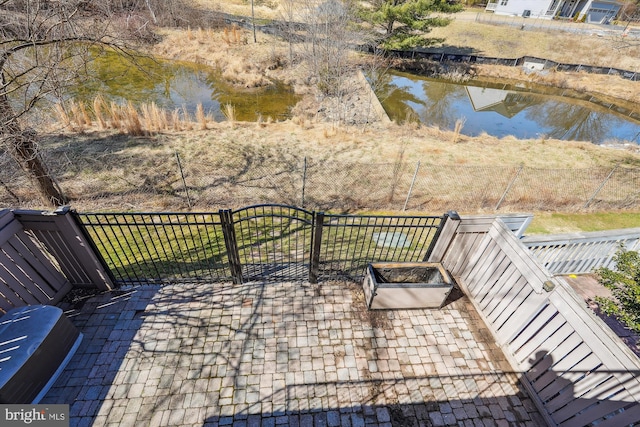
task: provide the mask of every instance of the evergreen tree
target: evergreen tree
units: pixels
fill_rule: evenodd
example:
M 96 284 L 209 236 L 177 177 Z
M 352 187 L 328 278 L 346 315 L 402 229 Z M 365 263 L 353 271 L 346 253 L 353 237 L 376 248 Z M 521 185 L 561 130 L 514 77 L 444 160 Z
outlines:
M 362 10 L 361 16 L 364 21 L 371 24 L 383 33 L 380 42 L 383 48 L 389 50 L 402 50 L 417 47 L 425 47 L 443 40 L 427 37 L 426 35 L 432 27 L 440 27 L 448 25 L 451 20 L 443 15 L 462 11 L 462 4 L 445 0 L 377 0 L 368 7 Z

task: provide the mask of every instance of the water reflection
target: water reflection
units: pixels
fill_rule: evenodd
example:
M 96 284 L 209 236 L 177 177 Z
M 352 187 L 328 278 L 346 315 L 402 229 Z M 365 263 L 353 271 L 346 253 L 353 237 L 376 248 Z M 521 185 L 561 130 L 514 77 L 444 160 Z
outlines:
M 105 99 L 119 103 L 131 102 L 135 104 L 149 103 L 153 102 L 163 108 L 171 110 L 178 108 L 193 112 L 198 104 L 202 104 L 206 112 L 211 114 L 218 120 L 223 120 L 222 106 L 229 104 L 235 106 L 235 119 L 243 121 L 255 121 L 260 117 L 281 120 L 289 117 L 291 108 L 295 105 L 299 98 L 289 86 L 279 83 L 266 88 L 248 89 L 239 89 L 223 81 L 216 70 L 203 65 L 173 61 L 163 61 L 150 58 L 139 58 L 136 67 L 115 53 L 107 52 L 96 53 L 95 59 L 88 65 L 86 73 L 93 78 L 83 80 L 70 95 L 89 102 L 100 93 Z
M 477 82 L 457 84 L 396 72 L 390 74 L 379 95 L 384 106 L 392 119 L 401 121 L 416 115 L 422 123 L 452 130 L 457 120 L 465 118 L 462 134 L 473 136 L 485 133 L 499 137 L 510 135 L 520 138 L 538 138 L 547 137 L 566 140 L 590 141 L 594 143 L 617 142 L 621 141 L 640 143 L 640 122 L 598 105 L 583 100 L 564 97 L 560 95 L 540 94 L 512 89 L 496 88 L 487 83 Z

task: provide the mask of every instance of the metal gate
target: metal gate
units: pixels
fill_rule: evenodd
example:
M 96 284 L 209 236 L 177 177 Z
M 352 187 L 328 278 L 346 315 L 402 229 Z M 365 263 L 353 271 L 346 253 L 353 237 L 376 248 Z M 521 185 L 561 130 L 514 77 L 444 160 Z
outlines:
M 236 211 L 225 211 L 225 222 L 232 226 L 233 233 L 227 233 L 235 247 L 227 247 L 233 274 L 236 281 L 266 280 L 271 281 L 296 280 L 306 280 L 309 276 L 313 235 L 314 213 L 301 208 L 283 205 L 259 205 L 242 208 Z

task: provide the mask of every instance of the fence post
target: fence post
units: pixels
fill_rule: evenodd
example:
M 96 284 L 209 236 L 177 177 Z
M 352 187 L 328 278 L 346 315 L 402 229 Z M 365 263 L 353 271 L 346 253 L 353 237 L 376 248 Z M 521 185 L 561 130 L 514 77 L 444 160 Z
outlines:
M 610 179 L 618 168 L 620 164 L 616 164 L 614 168 L 613 168 L 605 179 L 599 186 L 596 190 L 588 200 L 583 207 L 583 209 L 586 209 Z
M 303 172 L 302 179 L 301 200 L 301 207 L 304 208 L 305 194 L 306 181 L 307 169 L 307 158 L 305 155 L 303 162 Z
M 438 230 L 434 236 L 428 252 L 422 261 L 429 262 L 442 262 L 452 242 L 456 235 L 457 230 L 462 220 L 456 211 L 448 211 L 443 217 L 442 221 Z
M 525 165 L 521 164 L 518 170 L 508 185 L 499 201 L 494 209 L 497 210 L 501 207 L 500 206 L 508 194 L 510 190 L 519 176 L 522 171 Z
M 224 209 L 219 211 L 219 212 L 228 259 L 229 265 L 231 271 L 233 283 L 236 284 L 240 284 L 243 282 L 242 271 L 242 267 L 239 254 L 235 232 L 234 228 L 232 210 L 228 209 Z
M 418 161 L 416 167 L 408 192 L 402 211 L 405 211 L 414 186 L 419 169 L 420 165 L 420 161 Z
M 184 174 L 179 155 L 179 154 L 176 150 L 175 154 L 177 162 L 183 185 L 186 195 L 189 208 L 190 209 L 192 209 L 192 206 Z
M 318 281 L 320 256 L 324 218 L 324 212 L 313 212 L 313 225 L 310 260 L 309 273 L 309 282 L 315 285 Z

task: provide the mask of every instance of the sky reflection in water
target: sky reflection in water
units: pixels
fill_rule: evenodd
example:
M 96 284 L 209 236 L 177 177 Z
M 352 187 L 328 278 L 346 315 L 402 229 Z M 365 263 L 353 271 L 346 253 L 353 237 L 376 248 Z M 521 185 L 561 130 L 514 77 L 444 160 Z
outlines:
M 609 111 L 604 107 L 581 100 L 574 99 L 557 95 L 543 95 L 524 91 L 506 90 L 479 86 L 478 82 L 466 85 L 449 83 L 403 73 L 392 73 L 388 82 L 379 93 L 382 103 L 392 119 L 401 121 L 416 115 L 421 122 L 453 131 L 457 120 L 462 119 L 464 123 L 461 133 L 470 136 L 476 136 L 485 133 L 498 137 L 512 135 L 520 139 L 531 138 L 553 138 L 567 140 L 589 141 L 598 144 L 610 142 L 631 142 L 640 143 L 640 122 Z

